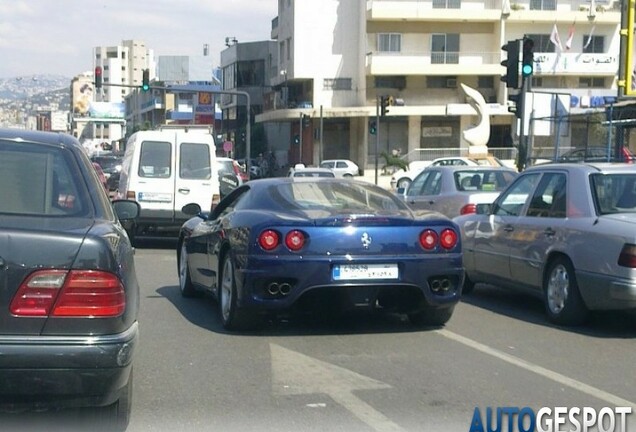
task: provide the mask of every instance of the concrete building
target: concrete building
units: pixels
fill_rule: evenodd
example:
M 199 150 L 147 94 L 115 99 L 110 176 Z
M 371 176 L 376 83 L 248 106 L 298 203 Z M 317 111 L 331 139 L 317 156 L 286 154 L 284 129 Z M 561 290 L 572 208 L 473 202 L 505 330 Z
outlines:
M 478 120 L 460 87 L 461 82 L 478 90 L 488 103 L 491 125 L 489 149 L 501 159 L 515 159 L 518 120 L 508 109 L 508 91 L 499 78 L 505 72 L 501 64 L 507 54 L 500 49 L 508 40 L 531 37 L 535 44 L 535 64 L 532 86 L 534 92 L 568 94 L 567 111 L 572 114 L 591 111 L 616 96 L 620 41 L 620 2 L 579 0 L 370 0 L 323 0 L 319 2 L 279 0 L 278 15 L 272 22 L 271 37 L 278 43 L 278 63 L 271 73 L 274 104 L 255 118 L 257 122 L 290 124 L 288 139 L 290 159 L 300 150 L 292 144 L 295 136 L 302 135 L 302 162 L 311 164 L 329 158 L 348 158 L 367 168 L 373 166 L 377 153 L 398 150 L 412 160 L 460 153 L 469 146 L 461 133 Z M 391 106 L 378 125 L 379 136 L 369 135 L 369 122 L 375 120 L 377 99 L 385 95 L 403 101 L 403 106 Z M 564 147 L 586 135 L 585 125 L 568 124 L 559 135 Z M 555 132 L 552 126 L 549 136 L 536 136 L 533 143 L 535 149 L 554 146 Z M 311 116 L 311 126 L 304 129 L 298 119 L 303 114 Z
M 273 151 L 279 164 L 286 164 L 287 160 L 289 144 L 289 124 L 284 122 L 272 122 L 260 124 L 255 127 L 254 122 L 255 117 L 267 110 L 274 108 L 273 94 L 270 84 L 274 75 L 278 74 L 278 58 L 277 43 L 273 41 L 265 41 L 242 43 L 237 42 L 228 43 L 226 49 L 221 52 L 222 90 L 227 91 L 238 91 L 248 93 L 250 98 L 251 142 L 251 152 L 254 157 L 267 151 Z M 221 132 L 225 141 L 232 142 L 235 157 L 242 158 L 246 155 L 245 135 L 247 118 L 246 97 L 229 94 L 219 94 L 222 115 Z

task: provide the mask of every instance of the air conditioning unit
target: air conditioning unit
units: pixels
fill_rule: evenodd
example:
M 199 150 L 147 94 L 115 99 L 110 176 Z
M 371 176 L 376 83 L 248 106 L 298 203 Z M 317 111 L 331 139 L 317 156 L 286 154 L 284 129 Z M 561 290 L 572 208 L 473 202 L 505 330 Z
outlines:
M 457 86 L 457 79 L 453 78 L 450 78 L 446 80 L 446 87 L 449 88 L 456 88 Z

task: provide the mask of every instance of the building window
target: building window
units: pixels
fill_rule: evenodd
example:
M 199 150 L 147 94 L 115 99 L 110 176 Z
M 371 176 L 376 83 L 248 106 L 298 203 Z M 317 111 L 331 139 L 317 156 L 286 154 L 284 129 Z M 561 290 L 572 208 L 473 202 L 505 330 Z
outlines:
M 436 88 L 440 89 L 455 88 L 457 87 L 457 76 L 428 76 L 426 79 L 428 88 Z
M 478 88 L 487 89 L 493 89 L 494 87 L 494 77 L 492 76 L 478 76 Z
M 397 33 L 382 33 L 378 35 L 378 52 L 401 52 L 401 39 L 402 35 Z
M 284 57 L 285 51 L 285 41 L 281 41 L 279 45 L 279 59 L 281 63 L 284 60 L 285 56 Z
M 460 9 L 461 7 L 461 0 L 433 0 L 433 8 L 436 9 Z
M 406 86 L 406 76 L 376 76 L 375 79 L 375 88 L 385 88 L 396 89 L 403 90 Z
M 237 62 L 237 87 L 243 87 L 252 86 L 256 87 L 265 85 L 265 62 L 262 60 L 257 60 L 253 61 L 241 61 Z
M 579 88 L 604 88 L 605 86 L 605 79 L 601 77 L 580 77 L 579 80 Z
M 286 50 L 286 59 L 289 61 L 291 58 L 291 38 L 289 38 L 287 39 Z
M 555 52 L 555 46 L 550 40 L 550 34 L 530 34 L 526 36 L 534 41 L 534 51 L 537 53 L 550 53 Z
M 431 39 L 431 63 L 436 64 L 459 64 L 459 34 L 432 34 Z
M 604 46 L 604 36 L 596 36 L 586 35 L 583 39 L 583 53 L 605 53 Z
M 530 10 L 556 10 L 556 0 L 530 0 Z
M 352 86 L 352 78 L 334 78 L 330 79 L 323 79 L 323 90 L 351 90 Z

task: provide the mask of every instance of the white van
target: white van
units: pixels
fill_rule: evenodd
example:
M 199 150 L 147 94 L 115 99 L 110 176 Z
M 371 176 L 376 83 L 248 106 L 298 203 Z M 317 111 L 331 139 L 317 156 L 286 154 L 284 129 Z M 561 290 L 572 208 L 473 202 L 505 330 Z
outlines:
M 142 208 L 134 233 L 130 233 L 132 238 L 139 236 L 150 238 L 157 237 L 176 236 L 180 227 L 190 217 L 180 212 L 183 205 L 197 202 L 203 210 L 208 210 L 220 200 L 215 144 L 212 136 L 208 131 L 196 130 L 178 130 L 141 131 L 134 134 L 128 139 L 122 164 L 119 186 L 116 194 L 116 198 L 136 200 Z

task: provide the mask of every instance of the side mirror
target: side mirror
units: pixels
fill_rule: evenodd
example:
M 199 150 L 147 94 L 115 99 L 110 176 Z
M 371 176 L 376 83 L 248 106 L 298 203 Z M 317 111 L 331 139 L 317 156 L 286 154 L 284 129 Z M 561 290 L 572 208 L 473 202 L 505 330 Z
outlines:
M 488 203 L 484 203 L 480 204 L 477 204 L 476 207 L 476 214 L 490 214 L 492 206 L 492 204 Z
M 199 204 L 197 203 L 190 203 L 185 205 L 181 209 L 184 214 L 191 216 L 195 216 L 201 213 L 201 208 Z
M 135 219 L 139 216 L 140 212 L 140 205 L 136 201 L 128 200 L 113 200 L 112 203 L 113 208 L 117 216 L 120 221 L 129 221 Z
M 405 197 L 406 196 L 407 188 L 403 187 L 398 187 L 396 191 L 397 194 L 403 197 Z

